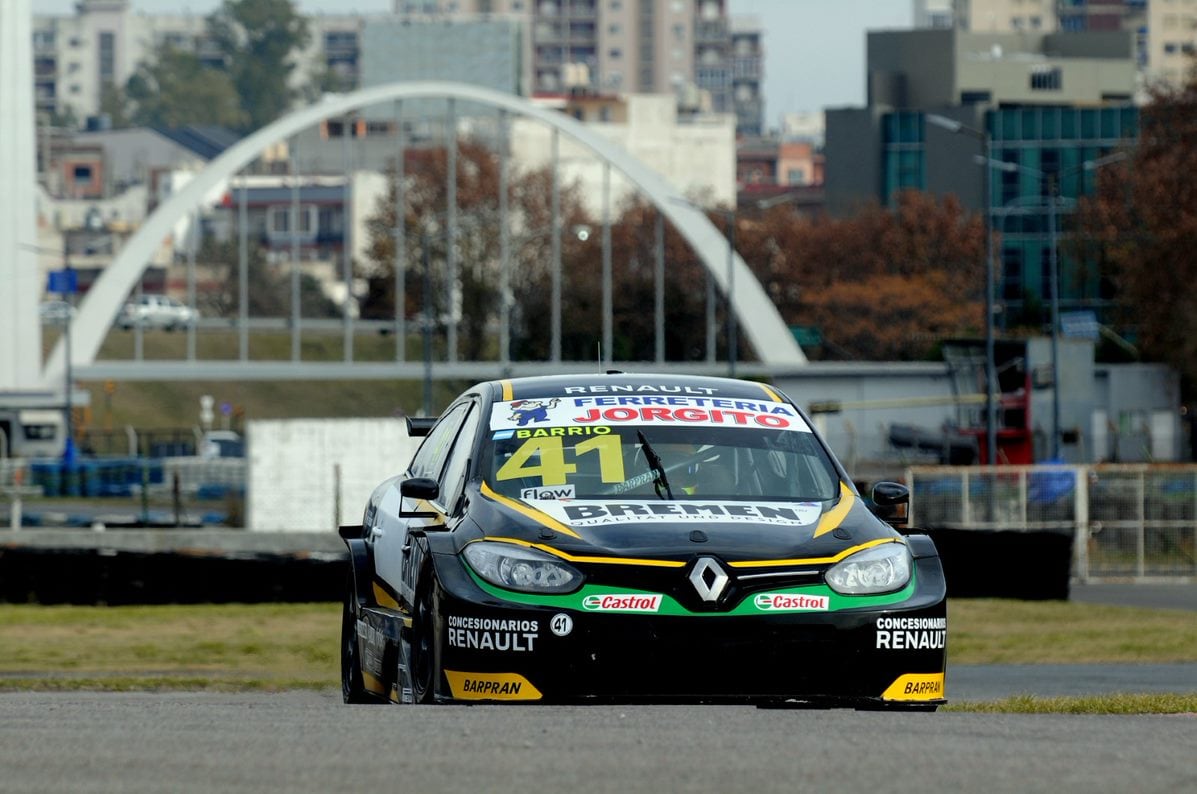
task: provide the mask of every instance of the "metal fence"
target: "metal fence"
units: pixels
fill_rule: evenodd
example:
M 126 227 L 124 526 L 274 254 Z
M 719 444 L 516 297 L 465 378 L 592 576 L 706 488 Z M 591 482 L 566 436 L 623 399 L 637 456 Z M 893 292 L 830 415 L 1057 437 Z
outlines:
M 1074 539 L 1073 577 L 1083 582 L 1107 579 L 1197 579 L 1197 465 L 1160 465 L 1138 464 L 1082 466 L 1055 465 L 986 467 L 910 467 L 906 478 L 912 489 L 910 525 L 932 529 L 1023 531 L 1056 531 L 1070 534 Z
M 0 458 L 0 527 L 19 528 L 23 525 L 92 526 L 96 524 L 122 525 L 139 522 L 244 526 L 244 506 L 247 478 L 246 458 L 81 458 L 68 467 L 57 459 Z

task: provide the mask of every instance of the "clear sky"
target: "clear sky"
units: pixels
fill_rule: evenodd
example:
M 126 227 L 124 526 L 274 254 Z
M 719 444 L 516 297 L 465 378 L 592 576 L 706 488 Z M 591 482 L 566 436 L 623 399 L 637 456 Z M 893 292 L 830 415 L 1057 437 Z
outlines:
M 774 127 L 783 113 L 865 103 L 865 31 L 910 27 L 913 0 L 730 0 L 732 15 L 755 15 L 764 30 L 766 117 L 767 126 Z M 371 13 L 391 11 L 393 0 L 298 0 L 299 9 L 306 13 Z M 151 13 L 207 13 L 219 5 L 220 0 L 133 0 L 133 8 Z M 32 0 L 38 13 L 72 14 L 75 0 Z

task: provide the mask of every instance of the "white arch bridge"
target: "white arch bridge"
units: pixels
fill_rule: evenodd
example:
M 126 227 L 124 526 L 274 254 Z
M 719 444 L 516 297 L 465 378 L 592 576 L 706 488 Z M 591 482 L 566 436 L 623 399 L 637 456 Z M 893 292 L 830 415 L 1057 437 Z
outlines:
M 604 166 L 604 204 L 609 203 L 609 181 L 612 167 L 622 173 L 680 233 L 706 268 L 711 283 L 727 296 L 733 320 L 729 316 L 729 361 L 715 361 L 713 310 L 708 306 L 707 361 L 669 362 L 664 358 L 663 246 L 658 243 L 655 367 L 693 372 L 735 370 L 735 328 L 740 327 L 760 362 L 744 363 L 744 372 L 774 372 L 804 364 L 807 360 L 758 281 L 710 220 L 665 180 L 616 144 L 602 138 L 569 116 L 508 95 L 468 85 L 438 82 L 393 83 L 330 98 L 295 112 L 250 135 L 220 155 L 181 190 L 155 210 L 95 282 L 80 307 L 68 337 L 60 339 L 43 368 L 43 381 L 50 386 L 62 383 L 69 357 L 76 379 L 274 380 L 335 378 L 352 379 L 486 378 L 498 375 L 591 370 L 598 366 L 645 366 L 645 362 L 611 361 L 613 327 L 609 207 L 603 213 L 602 361 L 568 362 L 561 359 L 561 254 L 558 175 L 558 135 L 563 132 L 593 152 Z M 456 174 L 456 102 L 475 103 L 498 110 L 502 135 L 506 135 L 508 114 L 539 120 L 552 129 L 553 212 L 551 352 L 548 361 L 511 361 L 509 346 L 509 300 L 502 299 L 498 361 L 458 361 L 456 320 L 446 322 L 446 354 L 437 361 L 407 361 L 403 343 L 396 344 L 396 361 L 353 361 L 354 320 L 347 310 L 343 318 L 345 357 L 333 363 L 300 359 L 298 301 L 292 292 L 292 360 L 251 360 L 248 355 L 249 319 L 246 306 L 245 242 L 242 230 L 239 315 L 240 356 L 226 361 L 196 358 L 195 329 L 190 329 L 186 356 L 177 360 L 96 359 L 102 343 L 131 290 L 137 285 L 155 250 L 181 219 L 197 212 L 205 197 L 271 147 L 324 120 L 342 118 L 376 104 L 394 102 L 397 119 L 405 100 L 445 100 L 447 109 L 449 175 Z M 396 255 L 396 328 L 399 340 L 405 339 L 403 255 Z M 445 222 L 452 236 L 457 218 L 455 179 L 448 178 Z M 505 218 L 501 220 L 502 278 L 509 278 L 510 242 Z M 458 278 L 453 245 L 447 247 L 446 266 L 451 284 Z M 501 185 L 506 185 L 509 170 L 507 146 L 500 150 Z M 403 201 L 403 156 L 399 156 L 395 182 L 399 201 Z M 344 274 L 347 288 L 351 279 L 349 245 L 345 246 Z M 396 251 L 403 251 L 402 222 L 396 230 Z M 194 266 L 189 276 L 189 293 L 194 301 Z M 500 213 L 506 214 L 505 188 L 501 188 Z M 498 294 L 509 295 L 506 282 Z M 241 229 L 245 226 L 243 197 Z

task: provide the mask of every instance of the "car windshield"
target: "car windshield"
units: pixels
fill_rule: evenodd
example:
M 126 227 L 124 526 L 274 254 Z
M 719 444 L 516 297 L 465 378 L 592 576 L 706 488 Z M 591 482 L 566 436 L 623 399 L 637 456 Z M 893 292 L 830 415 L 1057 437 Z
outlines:
M 661 398 L 687 402 L 666 407 L 598 409 L 579 411 L 573 400 L 522 400 L 496 404 L 481 458 L 483 475 L 490 488 L 507 497 L 528 500 L 590 499 L 595 500 L 688 499 L 822 501 L 838 498 L 839 476 L 829 456 L 801 417 L 787 404 L 734 402 L 748 409 L 720 409 L 683 398 Z

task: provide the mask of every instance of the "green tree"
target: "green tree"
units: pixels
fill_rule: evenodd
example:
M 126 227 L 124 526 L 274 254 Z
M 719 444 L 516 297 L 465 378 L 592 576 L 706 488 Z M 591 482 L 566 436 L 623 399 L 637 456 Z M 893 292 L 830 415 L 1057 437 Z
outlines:
M 141 63 L 126 84 L 125 94 L 132 107 L 130 121 L 137 126 L 161 126 L 174 128 L 195 124 L 215 124 L 241 128 L 247 119 L 241 108 L 234 85 L 224 72 L 204 66 L 195 54 L 164 44 L 154 51 L 153 58 Z
M 125 95 L 120 86 L 110 82 L 106 82 L 101 89 L 100 112 L 108 116 L 112 129 L 123 129 L 129 127 L 128 104 Z
M 197 262 L 212 269 L 218 276 L 212 280 L 218 285 L 217 289 L 201 293 L 197 300 L 200 309 L 206 316 L 235 317 L 239 312 L 239 241 L 235 238 L 223 242 L 207 237 L 197 252 Z M 255 317 L 290 317 L 290 262 L 275 266 L 268 263 L 261 247 L 251 244 L 247 250 L 246 269 L 248 292 L 248 313 Z M 341 311 L 324 293 L 317 278 L 302 273 L 300 280 L 300 314 L 305 318 L 337 317 Z
M 61 111 L 57 110 L 53 111 L 50 118 L 50 122 L 51 126 L 71 130 L 77 130 L 81 126 L 77 115 L 72 105 L 66 104 Z
M 302 102 L 311 103 L 318 101 L 325 93 L 346 93 L 357 88 L 354 79 L 350 76 L 342 74 L 326 66 L 314 71 L 308 82 L 300 91 L 299 98 Z
M 207 34 L 224 57 L 224 67 L 236 90 L 248 129 L 257 129 L 281 117 L 291 106 L 297 95 L 288 82 L 296 64 L 291 59 L 293 51 L 306 47 L 311 38 L 307 20 L 297 12 L 294 0 L 224 0 L 223 5 L 207 18 Z

